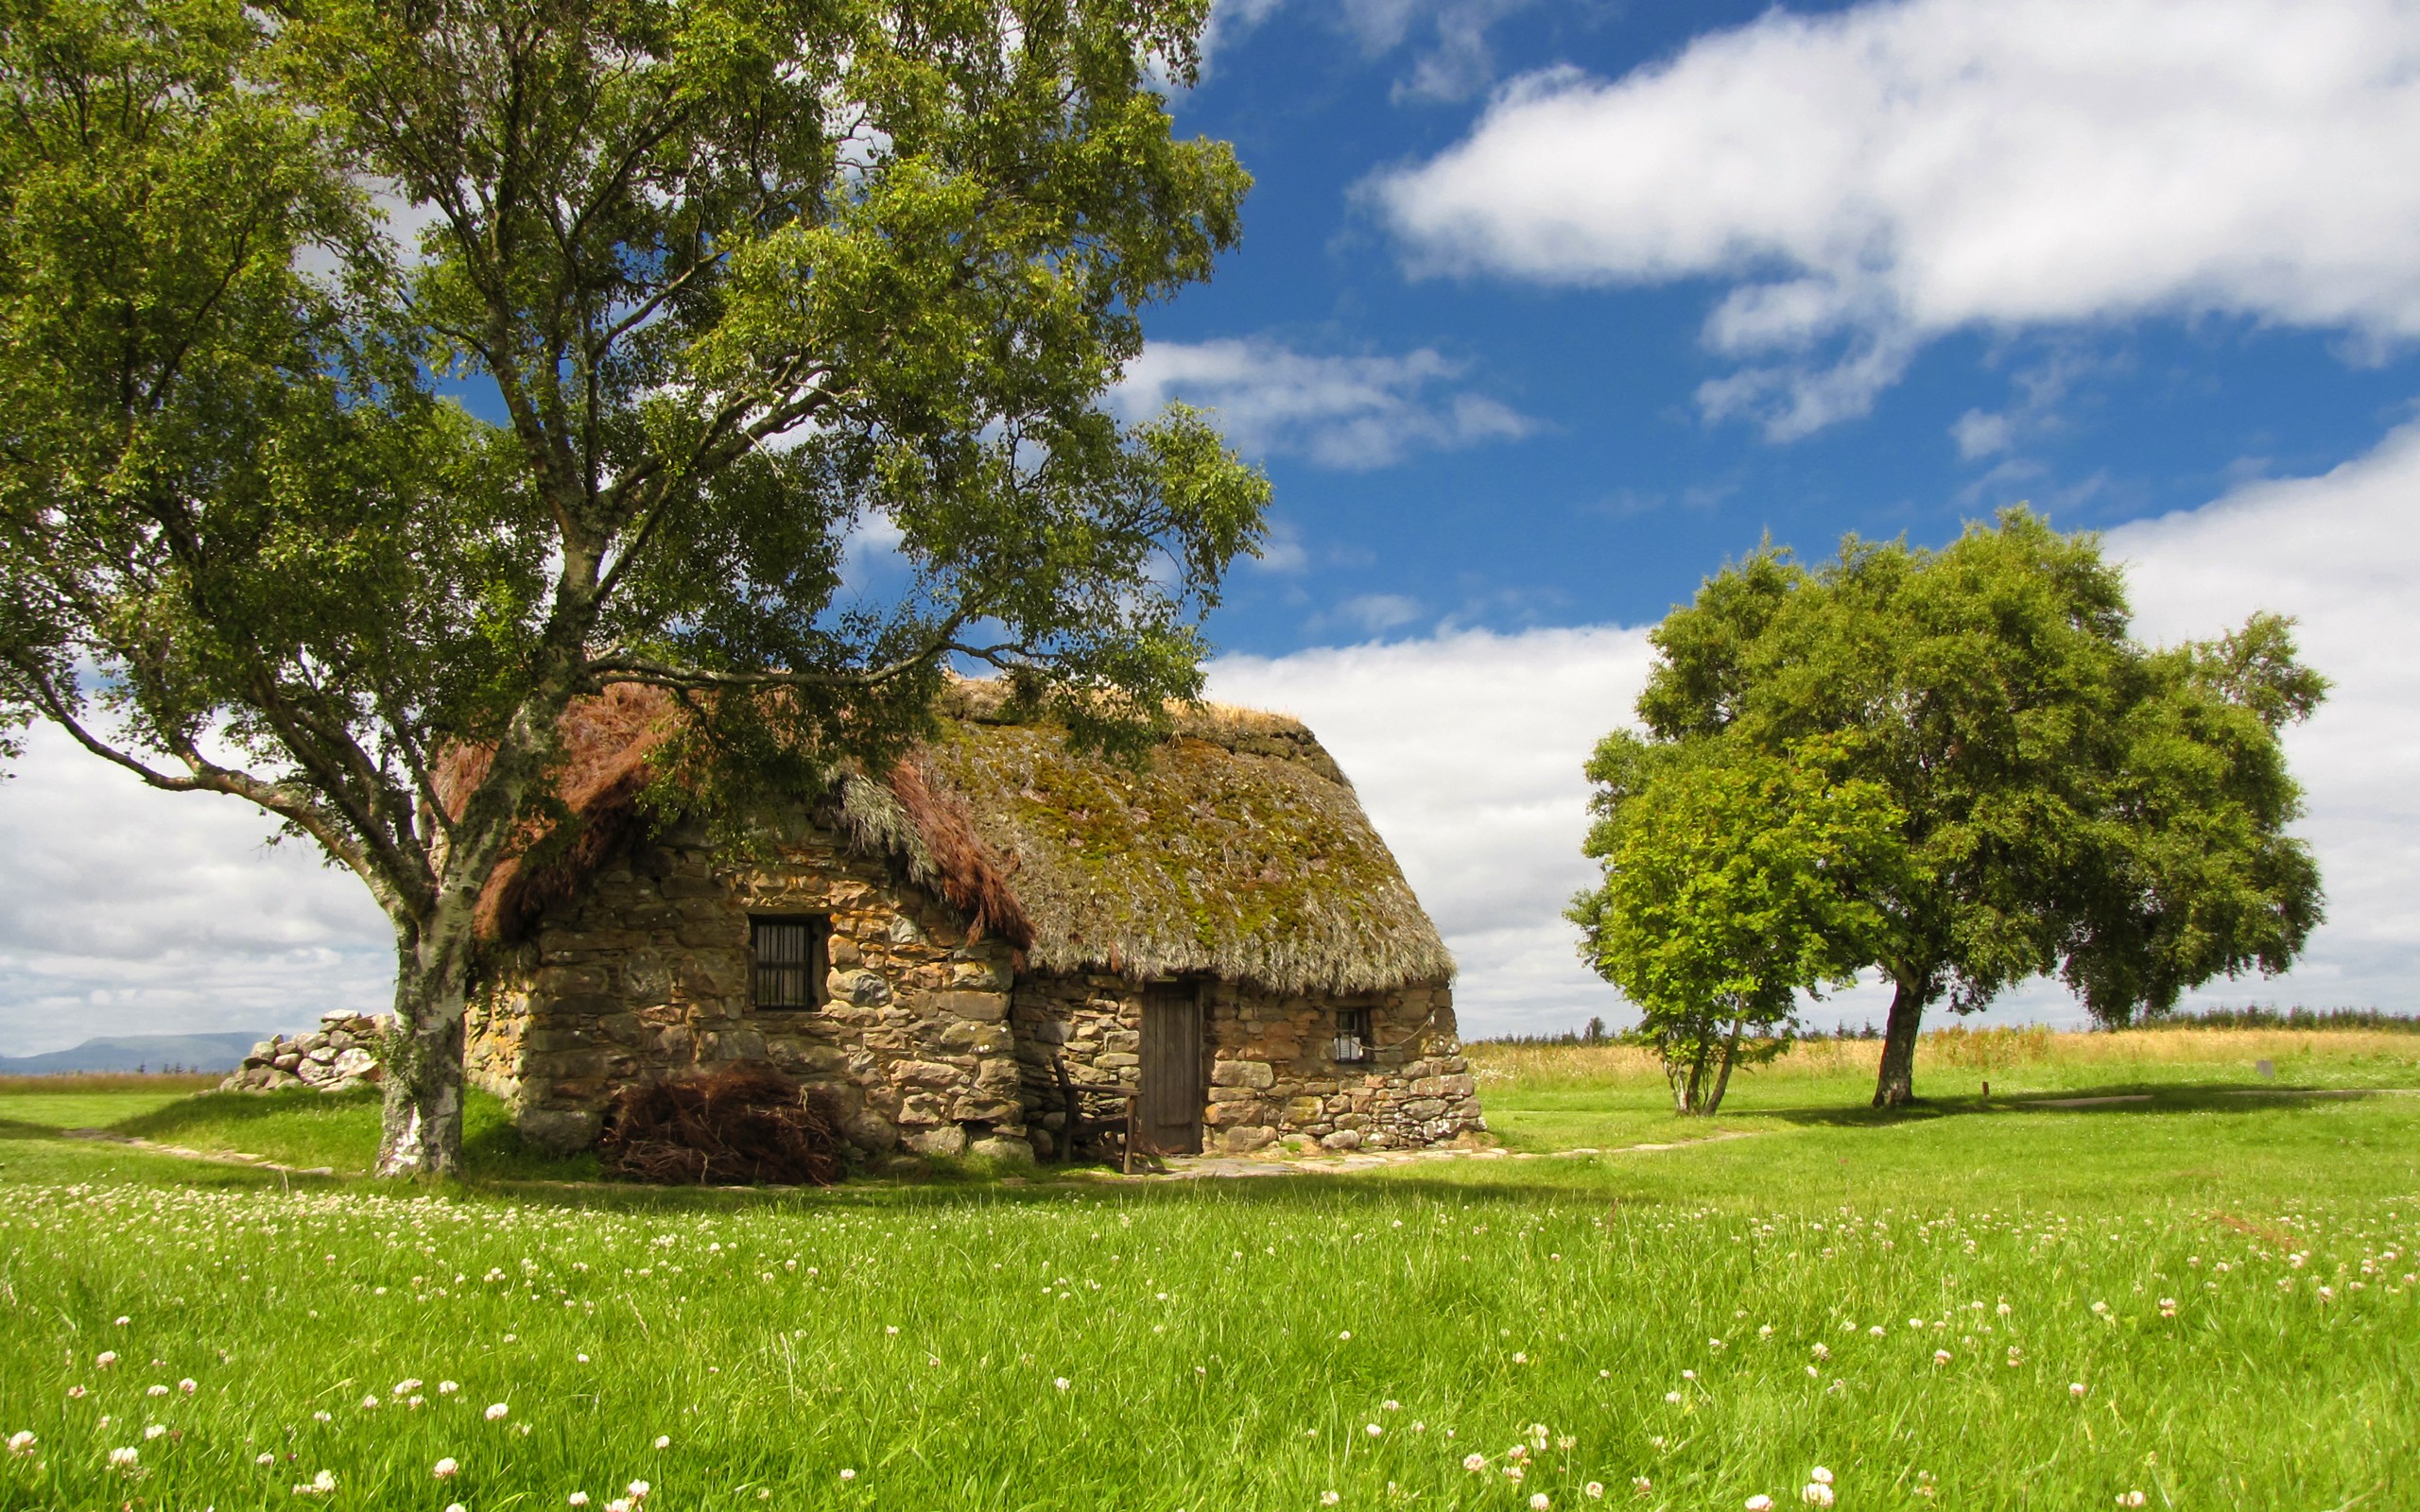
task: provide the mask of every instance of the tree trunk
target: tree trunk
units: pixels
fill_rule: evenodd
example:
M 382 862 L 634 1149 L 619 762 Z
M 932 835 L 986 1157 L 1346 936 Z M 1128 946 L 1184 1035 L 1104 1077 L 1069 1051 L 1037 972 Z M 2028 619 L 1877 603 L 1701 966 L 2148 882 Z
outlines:
M 459 1174 L 462 1134 L 464 1023 L 468 970 L 467 941 L 455 948 L 427 949 L 424 936 L 423 949 L 399 948 L 395 994 L 395 1024 L 385 1051 L 382 1133 L 374 1174 L 383 1177 L 451 1177 Z
M 1915 982 L 1894 981 L 1894 994 L 1887 1023 L 1874 1108 L 1898 1108 L 1912 1103 L 1912 1066 L 1927 995 L 1921 976 Z
M 1736 1060 L 1737 1051 L 1743 1028 L 1744 1020 L 1735 1018 L 1725 1042 L 1716 1079 L 1710 1095 L 1702 1110 L 1703 1116 L 1712 1117 L 1718 1110 L 1727 1090 L 1728 1079 Z

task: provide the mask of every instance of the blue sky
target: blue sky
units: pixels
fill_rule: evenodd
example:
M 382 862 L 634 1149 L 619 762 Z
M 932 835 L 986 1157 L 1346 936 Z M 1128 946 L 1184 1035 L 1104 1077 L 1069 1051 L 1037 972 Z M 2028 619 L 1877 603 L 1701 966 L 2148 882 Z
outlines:
M 1622 1008 L 1578 963 L 1559 906 L 1585 880 L 1581 760 L 1627 712 L 1649 662 L 1643 629 L 1763 535 L 1820 555 L 1849 531 L 1937 543 L 1997 506 L 2026 499 L 2066 526 L 2099 528 L 2130 571 L 2141 634 L 2158 642 L 2217 633 L 2259 608 L 2298 615 L 2307 656 L 2338 682 L 2329 705 L 2290 737 L 2331 916 L 2288 977 L 2213 984 L 2200 1001 L 2420 1008 L 2420 12 L 2392 0 L 1934 0 L 1791 9 L 1552 0 L 1221 0 L 1203 81 L 1175 102 L 1181 129 L 1231 140 L 1256 179 L 1241 246 L 1209 284 L 1158 311 L 1118 402 L 1138 414 L 1173 396 L 1211 405 L 1277 490 L 1270 554 L 1239 571 L 1215 620 L 1214 696 L 1302 713 L 1337 754 L 1458 955 L 1466 1031 L 1558 1030 Z M 0 814 L 0 1054 L 54 1048 L 96 1033 L 294 1026 L 327 1006 L 380 1006 L 390 948 L 368 899 L 232 801 L 147 793 L 38 731 Z M 2078 1021 L 2066 995 L 2036 983 L 1994 1007 L 1998 1017 Z M 1815 1017 L 1879 1014 L 1870 989 L 1821 1006 Z
M 1696 392 L 1740 369 L 1705 340 L 1709 313 L 1747 278 L 1706 269 L 1577 284 L 1484 267 L 1434 272 L 1374 198 L 1373 184 L 1467 143 L 1506 82 L 1559 66 L 1614 82 L 1669 65 L 1696 38 L 1757 23 L 1761 8 L 1735 5 L 1279 5 L 1253 26 L 1223 19 L 1205 81 L 1180 103 L 1182 129 L 1231 140 L 1256 179 L 1241 249 L 1149 326 L 1156 342 L 1252 341 L 1339 366 L 1432 355 L 1438 374 L 1395 387 L 1409 408 L 1392 445 L 1319 449 L 1337 427 L 1300 422 L 1246 430 L 1277 484 L 1278 571 L 1246 575 L 1214 628 L 1222 645 L 1270 655 L 1363 630 L 1399 634 L 1446 624 L 1504 628 L 1652 619 L 1761 534 L 1821 554 L 1848 530 L 1939 542 L 1998 505 L 2030 499 L 2068 526 L 2102 527 L 2205 502 L 2248 476 L 2313 472 L 2367 451 L 2408 414 L 2415 385 L 2411 349 L 2360 352 L 2348 324 L 2284 325 L 2272 308 L 2182 308 L 2019 324 L 1975 320 L 1922 342 L 1865 412 L 1779 440 L 1750 416 L 1711 414 Z M 1484 68 L 1439 39 L 1493 9 L 1512 12 L 1484 28 Z M 1612 136 L 1572 147 L 1571 178 L 1584 184 L 1590 149 L 1625 150 Z M 1457 427 L 1452 405 L 1473 398 L 1499 407 L 1483 423 Z M 1417 92 L 1424 72 L 1456 75 L 1450 98 Z M 1234 390 L 1207 384 L 1172 390 L 1215 401 Z

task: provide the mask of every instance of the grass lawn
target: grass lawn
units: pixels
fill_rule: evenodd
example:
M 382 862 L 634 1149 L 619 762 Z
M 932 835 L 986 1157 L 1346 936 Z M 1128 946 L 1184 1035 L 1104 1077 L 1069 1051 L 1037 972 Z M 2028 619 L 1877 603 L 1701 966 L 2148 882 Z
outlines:
M 35 1438 L 0 1461 L 0 1506 L 538 1508 L 606 1503 L 645 1480 L 650 1507 L 1226 1508 L 1594 1506 L 1741 1508 L 1756 1494 L 1794 1507 L 1820 1464 L 1840 1507 L 2409 1507 L 2420 1475 L 2420 1036 L 2175 1031 L 1997 1044 L 1928 1040 L 1918 1084 L 1945 1100 L 1903 1116 L 1870 1112 L 1871 1046 L 1820 1046 L 1739 1080 L 1714 1130 L 1670 1118 L 1653 1070 L 1618 1051 L 1483 1051 L 1488 1115 L 1515 1153 L 1339 1176 L 1127 1185 L 1099 1177 L 853 1185 L 823 1193 L 650 1192 L 527 1180 L 562 1173 L 492 1139 L 469 1185 L 435 1194 L 199 1163 L 53 1136 L 60 1121 L 0 1113 L 0 1431 Z M 360 1162 L 375 1108 L 270 1099 L 130 1103 L 124 1130 L 350 1170 Z M 1572 1157 L 1552 1151 L 1673 1142 L 1679 1147 Z M 2141 1098 L 2053 1108 L 2045 1098 Z

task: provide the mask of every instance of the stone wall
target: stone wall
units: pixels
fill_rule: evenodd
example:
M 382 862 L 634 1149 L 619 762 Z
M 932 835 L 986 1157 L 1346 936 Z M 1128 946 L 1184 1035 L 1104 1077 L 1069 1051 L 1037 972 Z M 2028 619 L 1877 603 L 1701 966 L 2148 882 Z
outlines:
M 1342 1150 L 1427 1146 L 1485 1128 L 1467 1063 L 1461 1058 L 1449 987 L 1440 984 L 1369 994 L 1281 994 L 1229 981 L 1201 982 L 1206 1058 L 1204 1151 L 1243 1155 L 1282 1143 Z M 1012 1009 L 1029 1125 L 1046 1154 L 1063 1123 L 1051 1057 L 1063 1055 L 1070 1080 L 1139 1085 L 1143 987 L 1120 976 L 1031 977 L 1017 984 Z M 1331 1057 L 1341 1014 L 1355 1007 L 1370 1011 L 1372 1033 L 1367 1061 L 1340 1063 Z
M 280 1035 L 255 1044 L 242 1065 L 220 1083 L 221 1091 L 271 1091 L 299 1086 L 332 1091 L 377 1082 L 382 1078 L 377 1053 L 392 1018 L 359 1015 L 345 1009 L 322 1014 L 320 1029 L 295 1038 Z
M 840 1101 L 850 1140 L 870 1156 L 896 1150 L 1030 1159 L 1024 1103 L 1007 1021 L 1014 958 L 1000 940 L 967 941 L 964 923 L 948 905 L 896 881 L 885 864 L 847 853 L 830 833 L 801 822 L 758 862 L 719 863 L 700 834 L 678 833 L 634 845 L 625 857 L 600 869 L 576 899 L 548 910 L 524 941 L 493 957 L 470 1016 L 468 1056 L 472 1078 L 511 1102 L 524 1135 L 559 1149 L 592 1143 L 614 1089 L 631 1079 L 677 1075 L 735 1060 L 766 1060 Z M 759 1010 L 751 1005 L 750 913 L 826 914 L 831 921 L 826 1003 L 813 1010 Z
M 886 864 L 849 853 L 830 833 L 802 822 L 755 862 L 718 861 L 700 833 L 678 833 L 640 842 L 487 962 L 472 1005 L 466 1052 L 471 1079 L 508 1100 L 526 1137 L 562 1150 L 593 1143 L 614 1089 L 632 1080 L 676 1076 L 739 1060 L 764 1060 L 838 1099 L 850 1141 L 870 1157 L 898 1151 L 1018 1160 L 1056 1154 L 1063 1121 L 1052 1057 L 1063 1055 L 1071 1079 L 1139 1084 L 1143 984 L 1115 974 L 1017 977 L 1015 954 L 1001 940 L 970 941 L 955 909 L 894 877 Z M 1484 1128 L 1456 1033 L 1449 988 L 1440 984 L 1356 996 L 1281 994 L 1216 980 L 1203 983 L 1207 1149 L 1244 1154 L 1285 1141 L 1340 1149 L 1422 1146 Z M 824 914 L 831 921 L 826 1003 L 811 1010 L 760 1010 L 751 1004 L 750 914 Z M 1369 1009 L 1374 1053 L 1368 1063 L 1338 1065 L 1329 1056 L 1340 1010 Z

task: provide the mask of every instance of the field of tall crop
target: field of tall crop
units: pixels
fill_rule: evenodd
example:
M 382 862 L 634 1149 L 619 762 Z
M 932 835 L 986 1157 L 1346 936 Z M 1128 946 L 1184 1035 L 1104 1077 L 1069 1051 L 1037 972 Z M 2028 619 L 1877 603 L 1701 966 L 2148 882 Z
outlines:
M 61 1134 L 95 1108 L 46 1119 L 39 1087 L 0 1091 L 0 1507 L 510 1507 L 1274 1508 L 1837 1507 L 2395 1507 L 2420 1492 L 2420 1038 L 2318 1035 L 2305 1045 L 2059 1037 L 1994 1065 L 1988 1101 L 1965 1046 L 1932 1040 L 1922 1070 L 1944 1100 L 1905 1117 L 1864 1110 L 1854 1045 L 1744 1076 L 1711 1127 L 1670 1119 L 1658 1077 L 1610 1051 L 1486 1051 L 1485 1098 L 1507 1149 L 1348 1174 L 1126 1183 L 1085 1171 L 1005 1182 L 964 1174 L 812 1193 L 632 1192 L 499 1159 L 500 1176 L 438 1193 L 209 1163 Z M 372 1119 L 370 1105 L 242 1116 L 131 1089 L 133 1123 L 202 1148 L 215 1126 L 275 1158 L 331 1149 L 325 1120 Z

